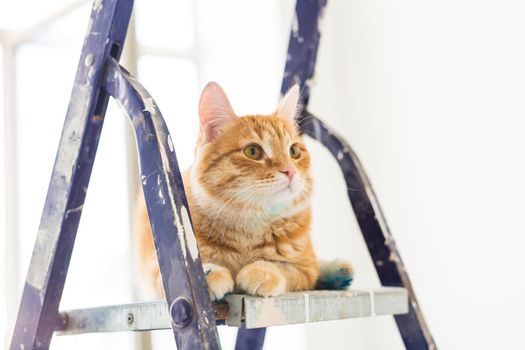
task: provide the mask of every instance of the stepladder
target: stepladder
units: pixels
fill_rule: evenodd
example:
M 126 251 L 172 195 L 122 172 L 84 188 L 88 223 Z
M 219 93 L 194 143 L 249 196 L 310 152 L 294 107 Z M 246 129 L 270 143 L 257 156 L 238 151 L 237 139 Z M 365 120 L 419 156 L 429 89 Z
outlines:
M 240 328 L 236 349 L 262 349 L 267 326 L 389 314 L 393 315 L 407 349 L 432 349 L 436 348 L 422 314 L 405 268 L 366 174 L 357 157 L 345 140 L 308 110 L 308 103 L 320 36 L 318 24 L 326 5 L 326 0 L 297 0 L 294 25 L 291 34 L 281 92 L 285 92 L 295 83 L 301 86 L 304 109 L 298 121 L 302 132 L 327 147 L 340 166 L 348 188 L 360 190 L 347 192 L 378 275 L 385 288 L 371 291 L 327 292 L 320 291 L 287 295 L 269 300 L 243 295 L 232 295 L 223 303 L 211 303 L 193 231 L 191 217 L 172 140 L 158 106 L 144 87 L 118 63 L 134 2 L 129 0 L 96 0 L 93 4 L 90 23 L 84 42 L 38 233 L 23 293 L 12 342 L 11 349 L 48 349 L 54 333 L 68 334 L 107 331 L 171 329 L 178 349 L 220 349 L 216 325 L 226 324 Z M 59 311 L 60 301 L 101 132 L 109 98 L 115 99 L 128 116 L 136 136 L 141 175 L 155 180 L 142 183 L 165 292 L 165 301 L 131 304 L 89 309 Z M 277 320 L 260 316 L 262 306 L 284 315 Z

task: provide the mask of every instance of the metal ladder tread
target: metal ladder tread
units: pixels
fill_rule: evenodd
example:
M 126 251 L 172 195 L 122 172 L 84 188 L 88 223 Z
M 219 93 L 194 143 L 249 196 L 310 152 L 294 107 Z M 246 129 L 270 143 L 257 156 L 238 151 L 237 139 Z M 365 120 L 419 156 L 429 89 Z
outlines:
M 243 324 L 247 329 L 281 325 L 305 323 L 385 315 L 393 315 L 406 314 L 408 310 L 408 294 L 405 288 L 391 287 L 383 287 L 375 289 L 339 291 L 315 291 L 287 293 L 279 296 L 266 298 L 243 294 L 232 294 L 225 297 L 225 302 L 217 302 L 212 304 L 217 323 L 239 328 Z M 140 331 L 164 329 L 171 329 L 172 325 L 166 302 L 162 300 L 80 309 L 61 311 L 59 325 L 56 331 L 56 335 L 65 335 L 100 332 L 129 331 Z

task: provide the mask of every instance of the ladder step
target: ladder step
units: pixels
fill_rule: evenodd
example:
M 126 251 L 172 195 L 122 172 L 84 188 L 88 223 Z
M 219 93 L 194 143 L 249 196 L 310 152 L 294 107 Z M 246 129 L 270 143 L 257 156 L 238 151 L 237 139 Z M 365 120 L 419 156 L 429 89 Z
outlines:
M 60 335 L 69 335 L 91 333 L 125 331 L 142 331 L 166 329 L 172 328 L 167 305 L 165 300 L 158 300 L 154 301 L 138 302 L 133 303 L 90 308 L 69 310 L 60 312 L 58 325 L 55 330 L 55 334 Z M 228 315 L 228 304 L 224 302 L 212 303 L 212 304 L 218 324 L 225 324 L 219 320 L 225 320 Z
M 316 291 L 288 293 L 277 297 L 265 298 L 242 294 L 232 294 L 225 297 L 225 302 L 213 303 L 213 307 L 218 324 L 225 324 L 235 327 L 240 327 L 242 321 L 247 329 L 280 325 L 304 323 L 385 315 L 394 315 L 408 313 L 408 297 L 405 288 L 389 287 L 368 290 L 332 291 Z M 57 335 L 64 335 L 88 333 L 122 331 L 140 331 L 164 329 L 171 329 L 171 324 L 167 306 L 165 301 L 150 301 L 83 309 L 69 310 L 60 313 L 60 325 L 56 328 Z
M 289 293 L 273 298 L 264 298 L 247 295 L 236 294 L 230 295 L 225 298 L 229 305 L 229 314 L 225 324 L 231 326 L 240 327 L 243 320 L 247 329 L 281 325 L 305 323 L 385 315 L 403 314 L 408 312 L 408 295 L 406 289 L 402 288 L 385 287 L 380 289 L 340 291 L 314 291 Z

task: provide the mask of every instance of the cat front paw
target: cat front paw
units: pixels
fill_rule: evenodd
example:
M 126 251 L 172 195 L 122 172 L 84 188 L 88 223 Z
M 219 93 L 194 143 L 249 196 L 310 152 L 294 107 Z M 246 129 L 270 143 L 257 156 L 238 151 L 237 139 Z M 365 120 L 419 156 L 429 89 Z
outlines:
M 239 289 L 249 294 L 258 295 L 263 297 L 280 295 L 286 291 L 286 281 L 285 277 L 274 263 L 266 261 L 257 261 L 246 266 L 240 270 L 236 277 L 236 284 Z
M 220 300 L 227 294 L 232 292 L 234 287 L 234 282 L 230 271 L 226 268 L 212 264 L 205 264 L 203 265 L 206 275 L 206 279 L 208 286 L 210 296 L 211 300 L 216 301 Z M 205 265 L 214 265 L 210 267 Z

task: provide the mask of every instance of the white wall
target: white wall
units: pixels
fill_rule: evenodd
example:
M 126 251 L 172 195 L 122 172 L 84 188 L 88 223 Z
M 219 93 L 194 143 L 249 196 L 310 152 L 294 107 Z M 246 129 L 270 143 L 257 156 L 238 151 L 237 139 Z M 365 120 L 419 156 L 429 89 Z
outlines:
M 524 244 L 525 146 L 524 138 L 525 94 L 525 3 L 521 1 L 379 0 L 357 1 L 330 0 L 325 20 L 316 79 L 317 85 L 312 90 L 311 110 L 342 132 L 360 156 L 376 189 L 438 346 L 443 349 L 523 349 L 522 335 L 525 328 L 522 318 L 525 307 L 521 257 Z M 358 234 L 347 220 L 347 208 L 338 194 L 329 210 L 319 212 L 317 225 L 334 234 L 330 244 L 323 242 L 323 254 L 332 250 L 353 260 L 357 268 L 357 284 L 371 284 L 369 261 L 358 252 L 362 247 L 356 238 Z M 329 338 L 333 349 L 349 349 L 355 340 L 357 349 L 399 349 L 393 335 L 383 336 L 388 322 L 367 321 L 367 333 L 357 334 L 344 328 L 357 323 L 346 322 L 330 325 L 329 337 L 308 332 L 311 349 L 325 348 Z M 319 186 L 338 176 L 319 172 L 318 191 L 329 188 Z M 319 194 L 319 209 L 327 206 L 326 194 Z M 351 236 L 342 234 L 345 226 L 351 229 Z

